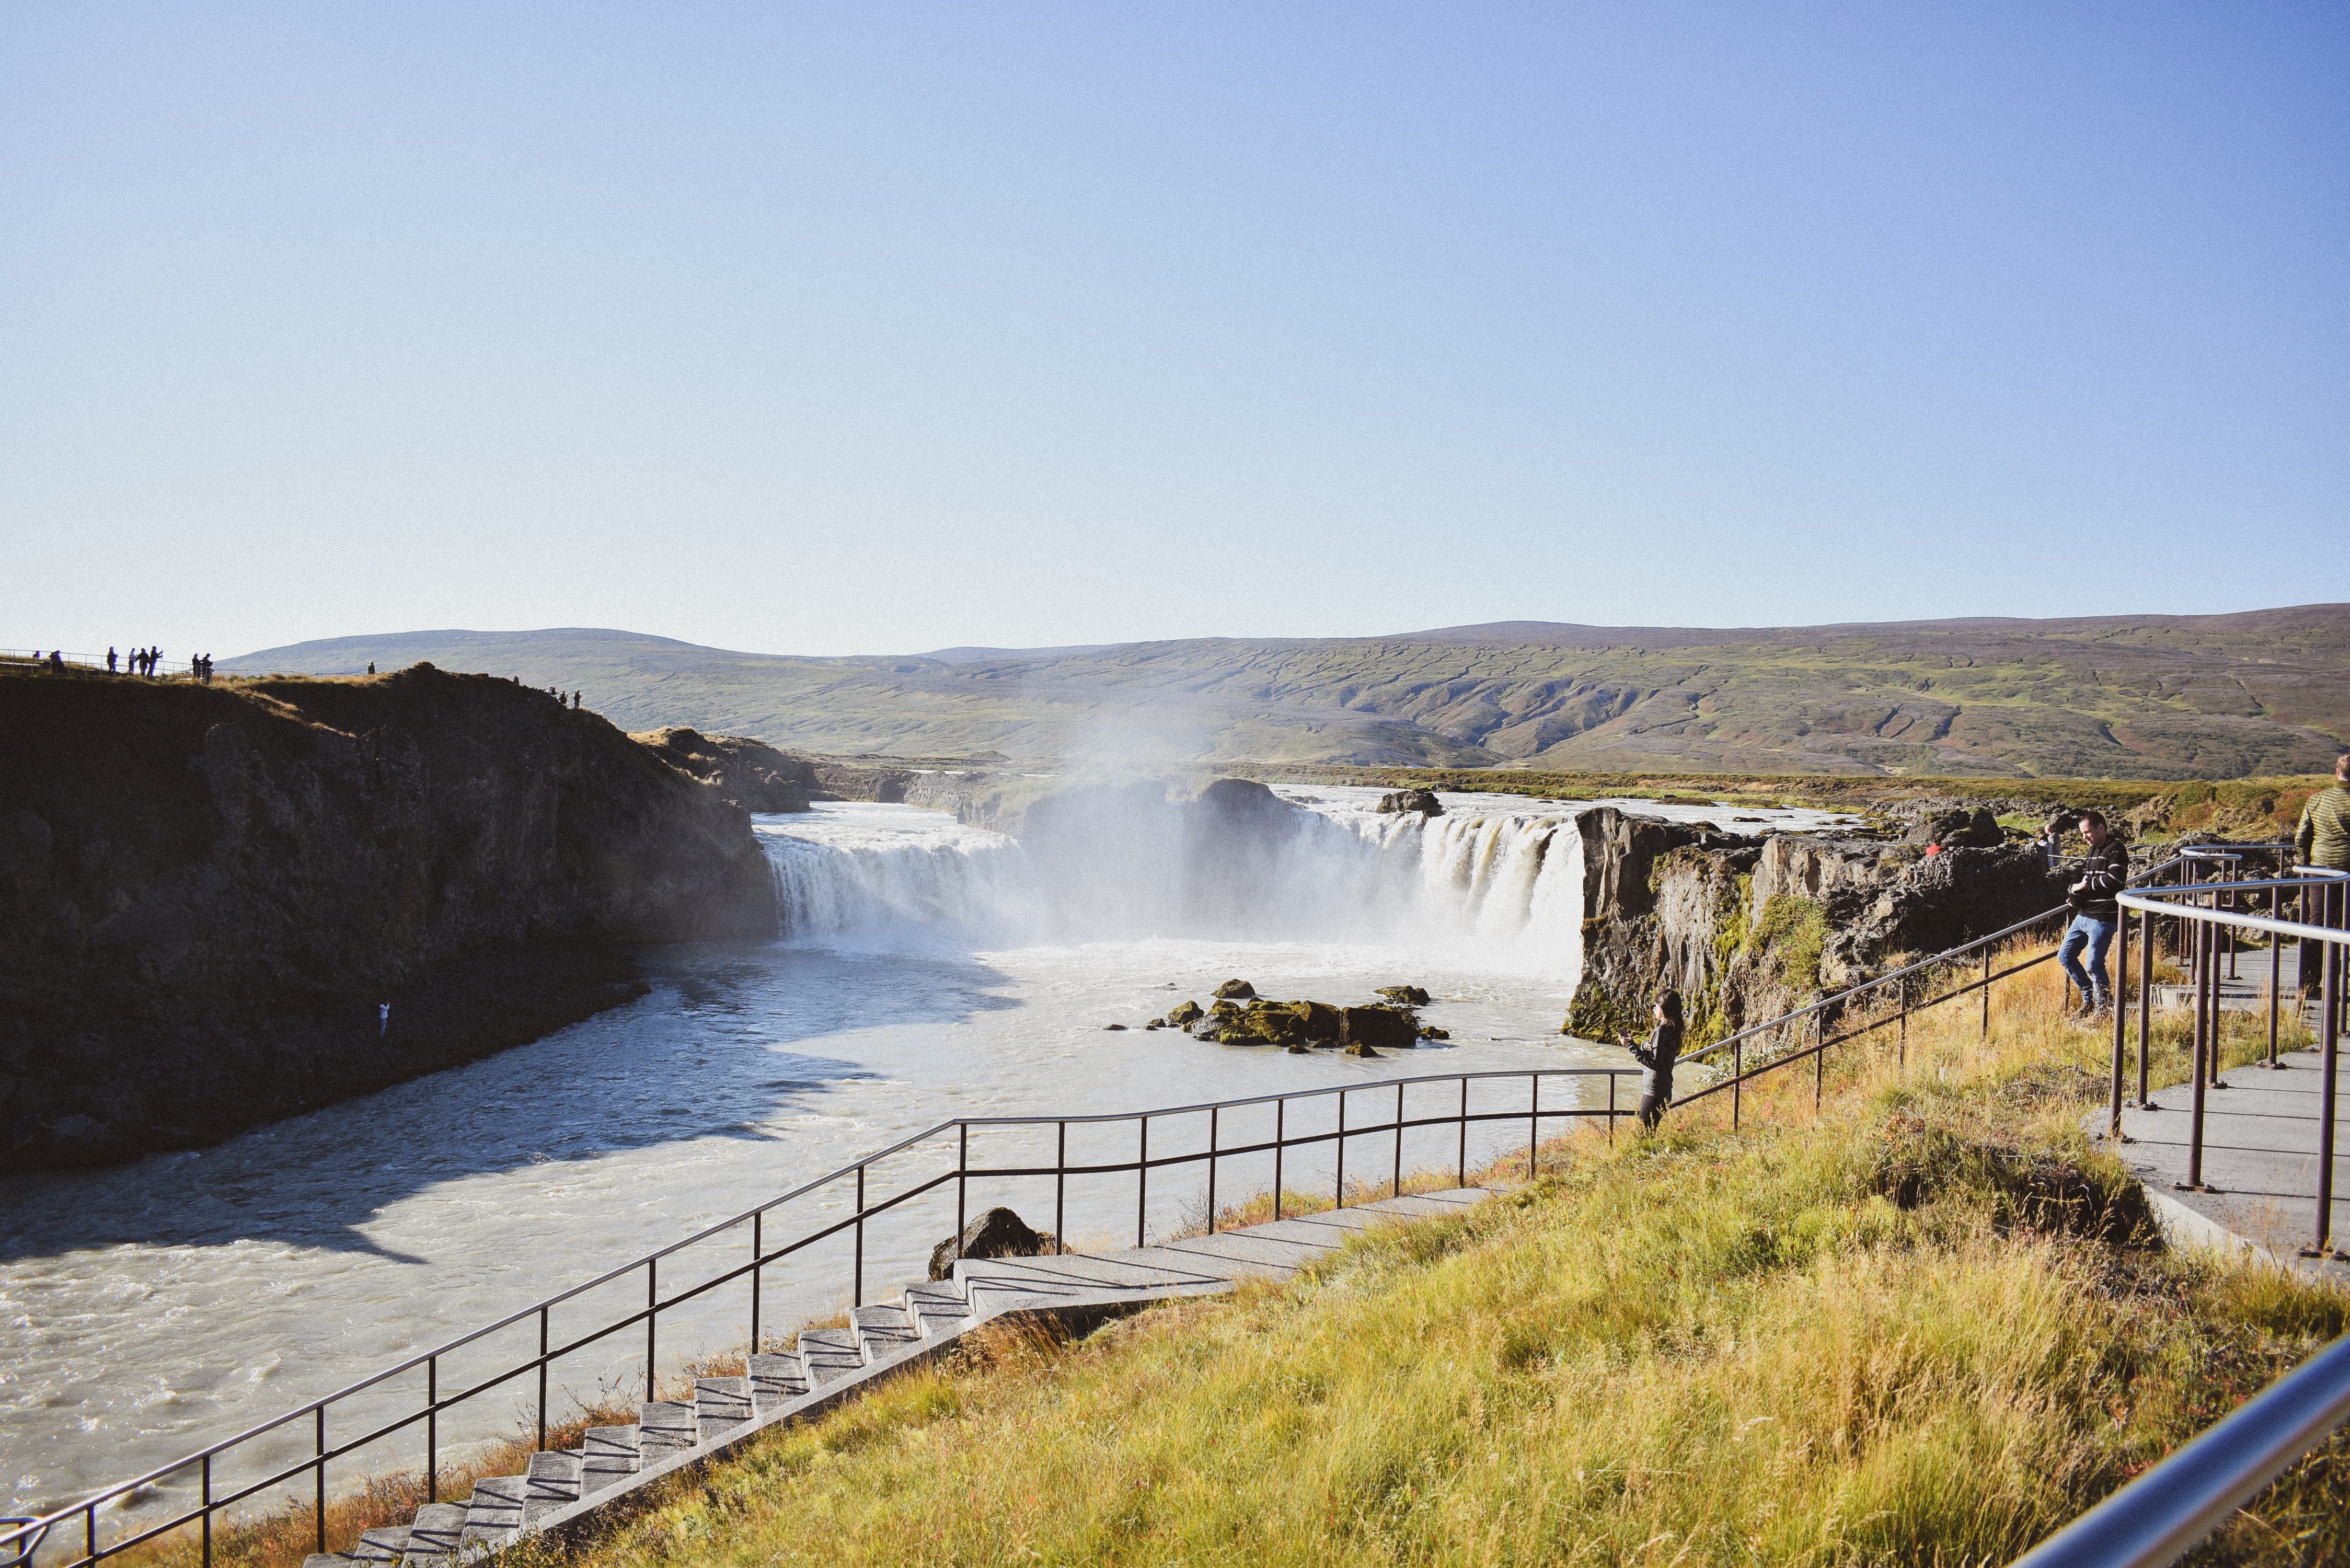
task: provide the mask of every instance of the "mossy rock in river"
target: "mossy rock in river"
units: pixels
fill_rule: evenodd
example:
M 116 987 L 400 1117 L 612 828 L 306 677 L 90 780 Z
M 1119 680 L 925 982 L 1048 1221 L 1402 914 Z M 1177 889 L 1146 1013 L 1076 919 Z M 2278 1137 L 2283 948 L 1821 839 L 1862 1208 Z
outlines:
M 1224 1044 L 1289 1045 L 1305 1044 L 1302 1022 L 1295 1012 L 1284 1008 L 1274 1007 L 1244 1014 L 1228 1022 L 1221 1030 L 1221 1038 Z
M 1195 1002 L 1187 1000 L 1170 1009 L 1163 1019 L 1166 1024 L 1179 1028 L 1187 1026 L 1203 1015 L 1203 1009 Z
M 1395 985 L 1378 989 L 1375 993 L 1387 998 L 1395 1004 L 1406 1006 L 1426 1006 L 1430 1001 L 1429 992 L 1422 988 L 1409 985 Z
M 1225 999 L 1243 999 L 1255 997 L 1257 993 L 1251 982 L 1245 980 L 1235 978 L 1227 981 L 1218 987 L 1213 993 L 1215 997 Z
M 1210 1012 L 1216 1017 L 1228 1019 L 1244 1016 L 1244 1011 L 1239 1003 L 1229 1000 L 1218 1000 L 1211 1004 Z
M 1352 1049 L 1357 1045 L 1378 1049 L 1409 1049 L 1417 1044 L 1417 1023 L 1409 1012 L 1402 1008 L 1378 1005 L 1341 1009 L 1342 1035 L 1352 1055 L 1362 1054 Z

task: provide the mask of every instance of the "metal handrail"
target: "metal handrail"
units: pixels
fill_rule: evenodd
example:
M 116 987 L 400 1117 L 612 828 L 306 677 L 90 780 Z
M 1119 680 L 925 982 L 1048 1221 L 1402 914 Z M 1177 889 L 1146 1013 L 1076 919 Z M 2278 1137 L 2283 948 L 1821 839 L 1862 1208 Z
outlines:
M 2343 1336 L 2018 1560 L 2013 1568 L 2167 1568 L 2201 1542 L 2293 1462 L 2350 1419 L 2350 1336 Z M 2140 914 L 2142 976 L 2150 969 L 2152 923 L 2158 916 L 2192 926 L 2196 997 L 2193 1121 L 2189 1186 L 2199 1187 L 2205 1091 L 2217 1070 L 2217 944 L 2208 939 L 2216 929 L 2251 929 L 2268 933 L 2273 967 L 2285 936 L 2324 944 L 2316 1239 L 2302 1255 L 2341 1257 L 2331 1246 L 2330 1231 L 2339 1035 L 2349 929 L 2243 914 L 2217 907 L 2218 898 L 2266 889 L 2281 901 L 2283 889 L 2323 890 L 2327 918 L 2340 919 L 2342 885 L 2350 873 L 2300 866 L 2293 877 L 2226 883 L 2201 883 L 2124 894 L 2119 902 Z M 2150 986 L 2142 986 L 2140 1017 L 2141 1103 L 2146 1035 L 2150 1023 Z M 2117 1009 L 2115 1049 L 2116 1135 L 2123 1050 L 2121 1013 Z M 2274 1063 L 2277 982 L 2270 989 L 2271 1065 Z M 2197 898 L 2214 900 L 2209 907 L 2185 902 Z
M 536 1372 L 539 1447 L 545 1446 L 548 1422 L 547 1367 L 564 1357 L 641 1324 L 646 1333 L 646 1398 L 656 1397 L 659 1315 L 749 1276 L 751 1287 L 751 1349 L 760 1347 L 761 1274 L 767 1266 L 828 1238 L 853 1231 L 856 1243 L 850 1279 L 851 1305 L 861 1304 L 866 1224 L 951 1182 L 956 1184 L 955 1241 L 960 1248 L 970 1182 L 975 1179 L 1055 1178 L 1055 1251 L 1064 1233 L 1068 1178 L 1137 1175 L 1137 1244 L 1146 1245 L 1150 1172 L 1207 1162 L 1207 1226 L 1214 1232 L 1218 1161 L 1273 1153 L 1274 1218 L 1284 1213 L 1284 1158 L 1290 1150 L 1336 1144 L 1335 1201 L 1346 1201 L 1347 1140 L 1392 1133 L 1391 1181 L 1400 1192 L 1405 1132 L 1440 1127 L 1458 1127 L 1456 1180 L 1465 1185 L 1470 1127 L 1488 1123 L 1526 1123 L 1529 1175 L 1537 1174 L 1542 1123 L 1562 1117 L 1606 1118 L 1609 1130 L 1628 1109 L 1619 1104 L 1615 1083 L 1637 1069 L 1584 1066 L 1439 1074 L 1128 1112 L 1061 1116 L 968 1116 L 946 1120 L 768 1200 L 192 1453 L 34 1518 L 1 1521 L 0 1568 L 10 1568 L 10 1553 L 25 1558 L 53 1528 L 79 1517 L 84 1539 L 76 1563 L 98 1561 L 172 1531 L 201 1523 L 203 1563 L 211 1564 L 213 1520 L 224 1511 L 306 1475 L 312 1477 L 319 1552 L 325 1552 L 328 1465 L 387 1438 L 425 1424 L 427 1495 L 437 1501 L 440 1477 L 438 1420 L 442 1412 Z M 330 1445 L 327 1438 L 327 1413 L 338 1404 L 421 1366 L 428 1373 L 423 1406 L 370 1431 Z M 100 1544 L 98 1511 L 127 1494 L 192 1470 L 202 1474 L 196 1506 L 139 1532 Z M 307 1420 L 315 1432 L 314 1452 L 298 1462 L 229 1491 L 213 1491 L 213 1461 L 242 1446 Z M 539 1351 L 445 1397 L 439 1386 L 439 1362 L 455 1351 L 536 1317 Z M 647 1304 L 566 1343 L 552 1341 L 549 1315 L 555 1307 L 642 1270 L 647 1277 Z M 659 1291 L 660 1262 L 747 1223 L 751 1228 L 751 1258 L 666 1298 Z M 858 1199 L 853 1212 L 772 1247 L 764 1233 L 767 1215 L 799 1198 L 842 1182 L 854 1182 Z M 1057 1155 L 1053 1163 L 993 1166 L 972 1163 L 971 1130 L 1020 1127 L 1055 1129 Z M 955 1166 L 868 1203 L 866 1177 L 881 1161 L 949 1134 L 955 1138 Z M 1070 1126 L 1136 1122 L 1139 1145 L 1134 1160 L 1073 1162 L 1066 1156 Z M 1211 1118 L 1206 1149 L 1152 1155 L 1148 1138 L 1152 1119 L 1202 1115 Z M 1269 1105 L 1276 1108 L 1274 1137 L 1232 1145 L 1220 1141 L 1223 1112 Z M 1609 1090 L 1605 1106 L 1544 1106 L 1543 1079 L 1606 1079 Z M 1523 1080 L 1529 1098 L 1522 1109 L 1471 1110 L 1470 1085 L 1496 1080 Z M 1406 1095 L 1414 1085 L 1459 1085 L 1458 1105 L 1439 1115 L 1406 1116 Z M 1290 1131 L 1289 1105 L 1334 1098 L 1338 1103 L 1332 1130 Z M 1393 1117 L 1352 1127 L 1347 1119 L 1349 1098 L 1393 1090 Z
M 2350 1416 L 2350 1336 L 2338 1340 L 2018 1560 L 2013 1568 L 2167 1568 L 2203 1541 L 2310 1448 L 2325 1438 Z

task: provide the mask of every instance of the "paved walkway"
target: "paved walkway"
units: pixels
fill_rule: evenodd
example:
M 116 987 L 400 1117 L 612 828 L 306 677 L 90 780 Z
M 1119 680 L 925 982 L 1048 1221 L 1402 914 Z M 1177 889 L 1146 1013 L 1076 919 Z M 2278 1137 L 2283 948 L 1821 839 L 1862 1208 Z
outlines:
M 2124 1109 L 2124 1143 L 2116 1152 L 2140 1179 L 2176 1240 L 2259 1251 L 2303 1272 L 2350 1286 L 2350 1263 L 2300 1259 L 2297 1250 L 2314 1240 L 2322 1058 L 2315 1051 L 2283 1054 L 2276 1070 L 2249 1064 L 2223 1074 L 2228 1087 L 2207 1090 L 2202 1176 L 2210 1191 L 2180 1191 L 2189 1166 L 2192 1085 L 2182 1084 L 2154 1092 L 2155 1110 Z M 2350 1243 L 2350 1080 L 2337 1085 L 2333 1229 L 2337 1246 Z M 2093 1134 L 2103 1135 L 2108 1114 L 2102 1107 L 2086 1119 Z

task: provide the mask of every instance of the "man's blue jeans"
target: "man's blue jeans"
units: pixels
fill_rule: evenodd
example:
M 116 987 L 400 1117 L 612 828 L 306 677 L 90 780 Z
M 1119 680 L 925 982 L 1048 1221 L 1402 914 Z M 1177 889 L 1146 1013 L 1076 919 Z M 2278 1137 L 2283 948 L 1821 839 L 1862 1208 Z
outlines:
M 2076 914 L 2067 930 L 2059 951 L 2058 962 L 2082 993 L 2084 1001 L 2098 1006 L 2108 1002 L 2111 993 L 2106 971 L 2106 954 L 2116 932 L 2116 923 Z M 2079 957 L 2085 948 L 2086 956 L 2085 972 Z

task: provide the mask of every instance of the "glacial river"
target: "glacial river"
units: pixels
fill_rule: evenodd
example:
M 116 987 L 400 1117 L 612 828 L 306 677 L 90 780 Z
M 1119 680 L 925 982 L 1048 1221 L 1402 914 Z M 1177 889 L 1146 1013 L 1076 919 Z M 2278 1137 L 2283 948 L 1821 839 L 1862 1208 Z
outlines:
M 1313 816 L 1259 897 L 1201 930 L 1168 906 L 1149 867 L 1117 863 L 1082 891 L 1052 882 L 1015 842 L 921 808 L 849 803 L 757 820 L 792 925 L 773 945 L 667 949 L 649 956 L 652 994 L 531 1045 L 251 1133 L 219 1147 L 112 1169 L 0 1178 L 0 1458 L 14 1512 L 34 1511 L 161 1464 L 951 1116 L 1118 1112 L 1397 1076 L 1627 1062 L 1556 1033 L 1580 967 L 1580 839 L 1564 828 L 1581 806 L 1451 794 L 1435 820 L 1374 815 L 1375 790 L 1284 790 Z M 1435 994 L 1424 1015 L 1452 1039 L 1379 1061 L 1216 1045 L 1134 1026 L 1237 975 L 1269 995 L 1360 1003 L 1378 986 L 1408 981 Z M 765 1281 L 767 1324 L 805 1321 L 847 1302 L 842 1257 L 811 1252 Z M 1625 804 L 1630 810 L 1754 831 L 1825 826 L 1825 813 Z M 1131 1245 L 1134 1189 L 1078 1198 L 1066 1221 L 1073 1238 Z M 923 1231 L 874 1238 L 865 1259 L 868 1299 L 922 1272 Z M 616 1342 L 606 1372 L 583 1368 L 562 1383 L 572 1397 L 633 1390 L 643 1368 Z M 733 1301 L 659 1348 L 664 1368 L 740 1331 Z M 1197 1189 L 1172 1179 L 1153 1196 L 1154 1231 L 1197 1204 Z M 109 1521 L 118 1530 L 186 1493 L 178 1480 Z M 1290 1167 L 1291 1186 L 1327 1178 L 1327 1157 Z M 1017 1206 L 1044 1224 L 1051 1196 L 1032 1187 Z M 520 1391 L 490 1412 L 511 1432 L 525 1403 Z

